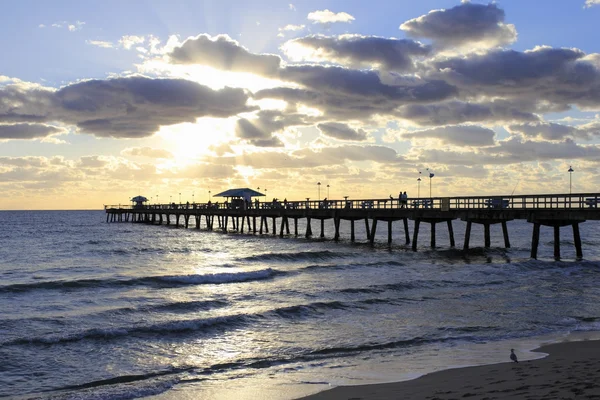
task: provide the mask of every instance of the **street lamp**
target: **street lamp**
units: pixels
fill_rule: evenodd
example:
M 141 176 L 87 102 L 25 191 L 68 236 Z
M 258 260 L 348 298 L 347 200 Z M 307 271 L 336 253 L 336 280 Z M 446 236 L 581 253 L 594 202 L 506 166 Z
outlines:
M 181 192 L 179 192 L 179 202 L 181 205 Z
M 327 188 L 327 197 L 329 200 L 330 196 L 330 194 L 329 190 L 330 186 L 328 183 Z
M 421 175 L 421 171 L 419 171 L 419 176 L 417 180 L 418 184 L 418 199 L 420 199 L 420 191 Z
M 210 201 L 211 194 L 211 190 L 209 190 L 208 193 L 209 193 L 209 197 L 208 201 Z
M 570 196 L 572 192 L 572 174 L 574 171 L 572 167 L 573 166 L 569 166 L 568 173 L 569 171 L 569 192 Z
M 434 176 L 434 175 L 431 171 L 429 174 L 430 183 L 429 187 L 430 185 L 430 198 L 432 198 L 432 179 Z
M 318 189 L 318 200 L 320 200 L 320 190 L 321 182 L 319 182 L 317 183 Z
M 195 199 L 194 201 L 195 193 L 194 191 L 192 195 L 193 200 L 193 204 L 195 204 Z

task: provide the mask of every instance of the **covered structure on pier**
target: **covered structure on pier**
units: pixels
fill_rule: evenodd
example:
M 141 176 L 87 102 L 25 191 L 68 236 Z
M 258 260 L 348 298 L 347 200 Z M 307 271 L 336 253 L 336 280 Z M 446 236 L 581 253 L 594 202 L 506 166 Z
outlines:
M 256 197 L 265 196 L 265 195 L 259 192 L 249 188 L 237 188 L 235 189 L 230 189 L 214 195 L 213 197 L 225 197 L 230 205 L 231 208 L 236 209 L 243 209 L 250 208 L 252 203 L 252 197 Z

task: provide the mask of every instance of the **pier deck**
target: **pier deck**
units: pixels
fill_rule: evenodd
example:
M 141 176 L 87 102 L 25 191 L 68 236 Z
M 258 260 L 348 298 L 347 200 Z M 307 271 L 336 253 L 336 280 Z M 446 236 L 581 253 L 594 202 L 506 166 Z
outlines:
M 354 222 L 364 220 L 367 239 L 373 244 L 379 220 L 388 224 L 388 242 L 392 243 L 392 222 L 403 221 L 406 245 L 411 243 L 407 219 L 414 220 L 412 247 L 416 252 L 420 223 L 431 224 L 431 246 L 436 247 L 435 226 L 439 223 L 446 223 L 449 232 L 450 246 L 455 247 L 452 220 L 459 219 L 467 222 L 463 250 L 469 248 L 472 223 L 484 225 L 484 247 L 490 247 L 490 224 L 502 224 L 505 247 L 510 247 L 507 222 L 513 220 L 525 220 L 533 225 L 531 252 L 531 257 L 536 259 L 541 225 L 554 228 L 554 257 L 560 259 L 560 247 L 559 232 L 561 227 L 572 226 L 577 257 L 582 258 L 581 238 L 579 232 L 579 224 L 588 220 L 600 220 L 600 193 L 581 193 L 577 194 L 539 194 L 535 195 L 410 198 L 404 203 L 396 199 L 385 199 L 298 201 L 194 203 L 176 204 L 153 204 L 141 206 L 117 205 L 105 206 L 108 222 L 142 222 L 156 224 L 171 224 L 172 218 L 175 225 L 188 227 L 190 217 L 195 218 L 196 228 L 200 229 L 204 219 L 204 227 L 209 230 L 218 229 L 226 232 L 230 231 L 229 222 L 233 231 L 257 234 L 268 233 L 268 221 L 272 220 L 272 234 L 277 234 L 277 218 L 280 222 L 279 235 L 290 234 L 289 219 L 294 220 L 294 235 L 298 235 L 298 219 L 306 219 L 305 237 L 313 236 L 311 220 L 320 220 L 320 237 L 324 237 L 324 221 L 333 220 L 335 231 L 334 239 L 339 239 L 340 220 L 351 221 L 351 240 L 355 241 Z

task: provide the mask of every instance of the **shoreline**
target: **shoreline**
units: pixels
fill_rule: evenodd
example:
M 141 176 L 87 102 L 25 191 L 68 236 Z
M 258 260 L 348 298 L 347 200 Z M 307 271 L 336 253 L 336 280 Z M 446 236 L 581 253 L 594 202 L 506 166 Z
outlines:
M 304 400 L 337 400 L 398 399 L 409 400 L 436 399 L 440 400 L 466 398 L 477 400 L 490 399 L 545 399 L 600 398 L 600 339 L 568 341 L 544 345 L 532 351 L 549 354 L 546 357 L 514 363 L 509 360 L 510 349 L 506 350 L 506 362 L 494 364 L 448 369 L 427 374 L 412 380 L 390 383 L 338 387 L 300 398 Z

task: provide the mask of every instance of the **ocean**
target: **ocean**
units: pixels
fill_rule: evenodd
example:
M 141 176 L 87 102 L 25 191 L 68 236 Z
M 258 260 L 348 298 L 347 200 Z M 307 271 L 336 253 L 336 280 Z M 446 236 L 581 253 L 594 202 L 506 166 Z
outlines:
M 394 222 L 393 245 L 387 245 L 387 224 L 380 224 L 374 246 L 367 243 L 363 224 L 356 224 L 357 243 L 350 242 L 349 223 L 342 220 L 340 242 L 333 241 L 333 221 L 326 221 L 326 239 L 214 232 L 127 222 L 106 224 L 104 211 L 0 211 L 0 396 L 21 399 L 292 399 L 335 386 L 405 380 L 440 369 L 507 361 L 512 347 L 522 360 L 541 356 L 528 351 L 539 345 L 576 336 L 595 337 L 600 329 L 600 236 L 599 222 L 581 223 L 584 259 L 576 261 L 571 229 L 561 229 L 562 261 L 554 261 L 552 229 L 542 227 L 538 260 L 529 259 L 532 225 L 520 220 L 507 223 L 512 247 L 504 250 L 500 225 L 492 226 L 492 248 L 483 249 L 483 227 L 473 226 L 470 252 L 462 252 L 465 223 L 454 221 L 457 248 L 450 249 L 445 223 L 437 227 L 437 249 L 429 248 L 429 224 L 422 224 L 417 253 L 405 245 L 402 222 Z M 313 232 L 319 234 L 318 222 L 314 222 Z

